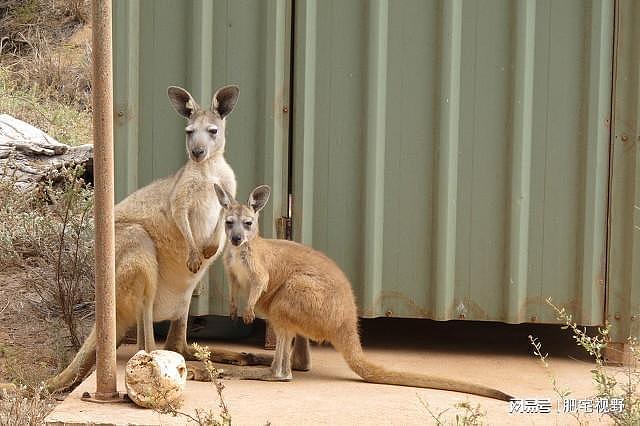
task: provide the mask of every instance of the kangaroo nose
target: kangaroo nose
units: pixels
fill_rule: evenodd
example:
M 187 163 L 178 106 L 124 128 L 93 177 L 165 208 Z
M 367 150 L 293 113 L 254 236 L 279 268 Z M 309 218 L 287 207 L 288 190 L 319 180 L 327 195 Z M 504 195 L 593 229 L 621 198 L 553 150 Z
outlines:
M 235 246 L 239 245 L 242 239 L 241 237 L 237 235 L 233 235 L 231 238 L 231 240 L 232 244 L 237 245 Z
M 204 148 L 193 148 L 191 152 L 195 158 L 199 158 L 202 157 L 205 151 Z

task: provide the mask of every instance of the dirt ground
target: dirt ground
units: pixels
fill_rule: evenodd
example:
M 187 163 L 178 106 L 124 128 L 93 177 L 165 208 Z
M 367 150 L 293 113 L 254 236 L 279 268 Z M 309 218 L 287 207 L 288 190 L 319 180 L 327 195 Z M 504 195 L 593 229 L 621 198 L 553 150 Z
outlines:
M 44 380 L 66 365 L 73 353 L 66 338 L 67 334 L 60 319 L 47 311 L 37 294 L 28 289 L 29 277 L 25 271 L 15 268 L 0 273 L 0 382 L 13 381 L 33 386 Z M 80 322 L 85 330 L 92 325 L 92 318 L 86 318 Z
M 437 321 L 383 318 L 361 321 L 363 344 L 371 359 L 389 368 L 441 375 L 486 384 L 523 398 L 549 398 L 554 406 L 551 414 L 509 414 L 509 403 L 451 392 L 368 384 L 351 372 L 338 353 L 330 346 L 314 344 L 312 348 L 313 368 L 311 372 L 296 372 L 294 383 L 269 383 L 226 379 L 224 395 L 230 409 L 234 424 L 339 424 L 436 424 L 435 416 L 442 414 L 444 424 L 450 424 L 457 415 L 470 414 L 454 405 L 467 402 L 483 414 L 479 424 L 578 424 L 575 419 L 558 411 L 557 396 L 548 373 L 533 355 L 528 335 L 538 336 L 543 345 L 543 353 L 550 353 L 549 363 L 561 389 L 569 388 L 575 398 L 589 398 L 596 392 L 590 371 L 594 363 L 575 344 L 569 332 L 556 325 L 527 324 L 515 325 L 487 322 Z M 9 379 L 35 385 L 66 365 L 71 355 L 64 326 L 56 316 L 44 309 L 37 294 L 29 289 L 29 276 L 22 269 L 0 271 L 0 382 Z M 93 375 L 59 405 L 51 416 L 52 424 L 89 421 L 118 424 L 185 424 L 184 419 L 164 416 L 128 405 L 111 408 L 79 401 L 80 393 L 96 389 Z M 215 390 L 210 383 L 189 382 L 185 410 L 192 413 L 198 408 L 218 408 Z M 252 334 L 246 339 L 208 342 L 211 346 L 222 346 L 244 351 L 261 352 L 264 336 L 264 323 L 258 322 Z M 135 352 L 135 346 L 127 345 L 119 350 L 120 366 Z M 589 416 L 589 424 L 608 424 L 607 418 L 594 414 Z M 84 318 L 82 327 L 89 328 L 93 318 Z M 225 370 L 233 375 L 233 367 L 220 365 Z M 121 377 L 118 389 L 125 390 Z
M 509 403 L 451 392 L 368 384 L 358 378 L 334 349 L 326 345 L 314 345 L 312 349 L 313 367 L 312 372 L 295 372 L 295 383 L 273 383 L 233 380 L 225 380 L 225 394 L 234 424 L 333 424 L 437 424 L 435 418 L 442 413 L 444 424 L 450 424 L 456 415 L 470 414 L 454 405 L 468 402 L 472 408 L 478 406 L 483 415 L 479 424 L 578 424 L 572 417 L 558 412 L 557 395 L 548 372 L 555 374 L 561 389 L 570 389 L 574 398 L 589 398 L 596 392 L 590 371 L 594 364 L 583 351 L 576 346 L 569 332 L 556 325 L 527 324 L 511 325 L 489 322 L 437 321 L 382 318 L 361 321 L 363 344 L 371 359 L 389 368 L 446 376 L 486 384 L 522 398 L 549 398 L 554 405 L 552 414 L 509 414 Z M 65 328 L 58 317 L 47 310 L 29 286 L 29 274 L 16 268 L 0 272 L 0 381 L 15 380 L 33 386 L 66 366 L 73 353 L 69 346 Z M 128 405 L 111 408 L 79 401 L 82 392 L 95 390 L 95 374 L 59 405 L 51 416 L 52 424 L 65 424 L 69 422 L 99 421 L 106 424 L 185 424 L 184 419 L 164 416 Z M 215 390 L 210 383 L 189 382 L 185 410 L 192 413 L 198 408 L 217 408 Z M 252 334 L 246 339 L 208 342 L 211 346 L 222 346 L 244 351 L 261 352 L 264 339 L 264 323 L 258 322 Z M 550 371 L 546 371 L 532 353 L 528 335 L 540 338 L 543 353 L 549 353 Z M 135 346 L 127 345 L 119 350 L 120 368 L 135 351 Z M 589 417 L 590 424 L 608 424 L 607 418 L 594 414 Z M 94 320 L 88 316 L 81 322 L 86 332 Z M 233 367 L 221 365 L 224 370 L 233 374 Z M 108 423 L 114 418 L 125 423 Z M 119 390 L 124 390 L 121 376 Z
M 573 398 L 586 399 L 595 393 L 590 371 L 594 366 L 575 345 L 567 332 L 554 325 L 508 325 L 496 323 L 445 322 L 422 320 L 379 319 L 363 321 L 362 331 L 365 350 L 371 360 L 389 368 L 444 376 L 481 383 L 506 391 L 520 398 L 549 398 L 553 406 L 550 414 L 509 413 L 509 403 L 455 392 L 371 384 L 363 382 L 351 371 L 338 353 L 328 345 L 312 345 L 313 366 L 311 372 L 294 372 L 294 381 L 290 383 L 225 380 L 224 397 L 231 413 L 233 425 L 270 424 L 276 425 L 331 424 L 341 425 L 372 424 L 415 425 L 437 423 L 434 417 L 442 413 L 442 424 L 456 424 L 455 415 L 465 415 L 455 404 L 467 403 L 485 413 L 478 423 L 458 423 L 463 424 L 503 424 L 522 425 L 579 424 L 574 418 L 559 411 L 553 385 L 546 371 L 531 353 L 528 342 L 529 333 L 539 337 L 550 356 L 549 362 L 561 388 L 571 388 Z M 71 394 L 48 418 L 52 425 L 75 424 L 91 421 L 103 424 L 187 425 L 185 418 L 163 415 L 128 404 L 108 405 L 80 402 L 81 392 L 95 390 L 95 374 Z M 215 390 L 210 383 L 188 382 L 185 404 L 181 411 L 193 414 L 196 408 L 218 410 L 218 400 Z M 249 338 L 235 342 L 225 341 L 205 342 L 212 346 L 221 346 L 241 351 L 261 352 L 261 334 L 259 330 Z M 137 349 L 128 344 L 118 350 L 120 366 L 119 390 L 124 390 L 122 372 L 124 363 Z M 589 424 L 610 424 L 609 419 L 595 413 L 581 416 Z M 234 377 L 235 367 L 219 365 Z
M 91 143 L 90 60 L 91 25 L 88 21 L 90 2 L 86 0 L 60 1 L 38 0 L 0 0 L 0 113 L 6 113 L 40 128 L 62 142 L 72 145 Z M 0 257 L 0 381 L 13 380 L 33 386 L 66 365 L 73 353 L 70 349 L 66 330 L 58 315 L 49 311 L 38 295 L 29 286 L 30 278 L 27 271 L 34 273 L 33 262 L 38 262 L 39 253 L 29 253 L 20 260 L 29 263 L 31 268 L 22 268 Z M 85 334 L 93 318 L 81 319 L 81 334 Z M 0 235 L 4 246 L 11 246 L 10 236 Z

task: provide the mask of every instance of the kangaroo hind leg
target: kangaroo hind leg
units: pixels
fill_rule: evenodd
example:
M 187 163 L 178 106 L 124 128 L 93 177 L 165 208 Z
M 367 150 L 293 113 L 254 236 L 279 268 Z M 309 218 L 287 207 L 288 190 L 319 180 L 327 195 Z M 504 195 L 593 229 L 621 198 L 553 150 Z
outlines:
M 139 350 L 144 350 L 147 352 L 152 352 L 155 348 L 155 341 L 153 325 L 153 296 L 145 294 L 142 305 L 139 309 L 137 320 L 137 342 Z
M 188 311 L 189 306 L 187 304 L 185 311 L 176 319 L 172 320 L 166 340 L 165 345 L 165 349 L 174 351 L 182 354 L 186 360 L 197 360 L 193 348 L 188 345 L 186 337 L 187 337 Z
M 298 371 L 309 371 L 311 368 L 311 357 L 310 350 L 309 339 L 300 335 L 296 335 L 294 342 L 293 352 L 292 359 L 292 369 Z
M 274 330 L 276 334 L 276 348 L 273 362 L 271 366 L 270 373 L 262 377 L 261 380 L 274 381 L 292 381 L 291 361 L 291 357 L 293 349 L 292 346 L 295 335 L 287 330 L 279 328 Z
M 152 298 L 145 295 L 145 300 L 142 307 L 142 326 L 144 333 L 144 348 L 146 352 L 152 352 L 155 348 L 155 341 L 153 325 L 153 302 Z
M 158 269 L 154 242 L 141 226 L 133 224 L 120 225 L 116 227 L 117 244 L 116 275 L 117 289 L 125 289 L 117 292 L 117 302 L 116 306 L 117 314 L 120 318 L 130 318 L 137 323 L 137 340 L 138 348 L 151 352 L 155 346 L 153 327 L 153 307 L 157 286 Z

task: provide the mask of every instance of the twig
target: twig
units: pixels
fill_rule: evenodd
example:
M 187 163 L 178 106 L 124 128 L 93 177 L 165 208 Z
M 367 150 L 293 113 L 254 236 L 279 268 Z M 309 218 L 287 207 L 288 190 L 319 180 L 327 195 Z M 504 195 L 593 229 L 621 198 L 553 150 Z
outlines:
M 0 310 L 0 314 L 2 314 L 6 309 L 9 306 L 10 302 L 9 300 L 8 300 L 5 306 Z

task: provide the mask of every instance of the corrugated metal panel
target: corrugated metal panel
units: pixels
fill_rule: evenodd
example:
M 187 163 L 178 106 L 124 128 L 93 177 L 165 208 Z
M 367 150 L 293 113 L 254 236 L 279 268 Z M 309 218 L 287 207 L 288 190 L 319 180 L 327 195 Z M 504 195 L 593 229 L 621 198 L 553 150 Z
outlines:
M 408 317 L 485 319 L 511 322 L 555 320 L 543 302 L 548 295 L 571 310 L 584 325 L 603 322 L 607 183 L 612 71 L 613 1 L 378 1 L 295 1 L 293 124 L 292 142 L 295 238 L 321 249 L 337 260 L 351 278 L 364 316 L 392 315 Z M 241 86 L 240 104 L 230 119 L 228 157 L 238 176 L 240 195 L 263 181 L 275 186 L 274 202 L 263 217 L 267 235 L 273 234 L 273 220 L 286 211 L 288 105 L 291 3 L 287 0 L 255 1 L 114 1 L 117 183 L 118 200 L 140 186 L 177 169 L 184 160 L 182 122 L 169 107 L 165 93 L 167 84 L 185 85 L 204 104 L 216 87 L 233 81 Z M 619 313 L 628 330 L 638 312 L 637 234 L 627 230 L 638 224 L 638 145 L 621 143 L 623 134 L 634 140 L 638 98 L 619 93 L 637 93 L 637 29 L 622 24 L 619 50 L 614 154 L 612 174 L 609 313 Z M 226 312 L 225 288 L 219 266 L 194 302 L 194 314 Z M 619 1 L 625 20 L 639 15 L 633 2 Z
M 115 0 L 114 5 L 114 48 L 116 124 L 117 200 L 139 187 L 176 171 L 185 161 L 183 122 L 170 107 L 166 94 L 167 85 L 179 85 L 187 88 L 201 104 L 208 105 L 214 90 L 224 84 L 237 83 L 241 88 L 240 100 L 227 125 L 227 158 L 237 173 L 239 196 L 247 196 L 249 191 L 258 184 L 269 183 L 273 188 L 271 203 L 263 214 L 264 234 L 274 234 L 274 219 L 284 213 L 287 205 L 286 188 L 288 117 L 283 111 L 289 96 L 290 1 L 282 0 L 263 2 L 247 1 L 201 0 L 177 3 L 170 0 Z M 221 263 L 217 263 L 209 277 L 210 285 L 204 285 L 192 304 L 193 314 L 222 313 L 227 312 L 226 286 L 223 282 Z
M 603 322 L 608 158 L 612 71 L 613 1 L 604 1 L 368 1 L 296 2 L 293 106 L 294 217 L 295 237 L 328 253 L 343 267 L 354 286 L 363 317 L 385 315 L 447 319 L 555 322 L 543 300 L 549 296 L 572 311 L 583 325 Z
M 640 97 L 640 62 L 638 50 L 640 43 L 640 29 L 637 24 L 640 19 L 640 3 L 633 0 L 618 1 L 616 37 L 616 72 L 615 76 L 613 129 L 614 133 L 611 187 L 610 234 L 610 246 L 608 306 L 608 319 L 613 324 L 614 340 L 621 342 L 631 335 L 640 336 Z

